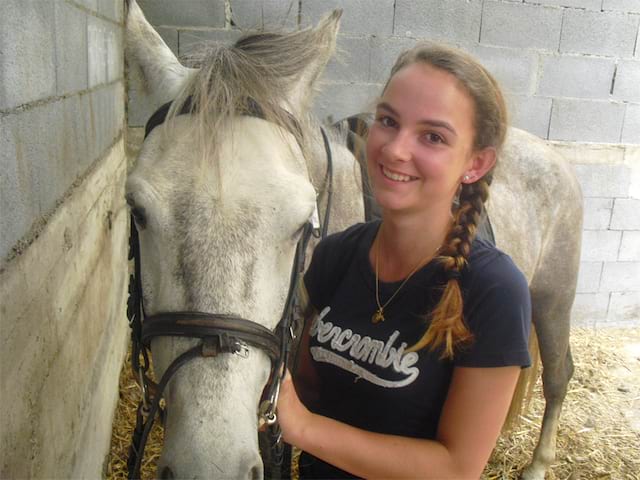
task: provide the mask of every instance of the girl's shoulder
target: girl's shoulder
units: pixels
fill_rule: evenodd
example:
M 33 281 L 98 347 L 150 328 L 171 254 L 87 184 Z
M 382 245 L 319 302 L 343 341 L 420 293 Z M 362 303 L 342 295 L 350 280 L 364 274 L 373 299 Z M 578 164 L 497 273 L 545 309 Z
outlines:
M 473 242 L 468 261 L 468 265 L 465 273 L 468 275 L 468 283 L 473 285 L 494 286 L 499 286 L 503 288 L 507 288 L 511 285 L 517 288 L 523 288 L 528 289 L 528 284 L 524 275 L 511 258 L 511 257 L 491 243 L 483 239 L 477 239 Z

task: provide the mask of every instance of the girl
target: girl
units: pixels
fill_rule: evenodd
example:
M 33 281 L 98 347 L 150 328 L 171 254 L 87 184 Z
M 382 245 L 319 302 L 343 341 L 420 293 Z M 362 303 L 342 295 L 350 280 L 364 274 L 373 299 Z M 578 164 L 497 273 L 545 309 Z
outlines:
M 520 369 L 530 364 L 527 344 L 530 326 L 530 301 L 527 281 L 508 256 L 474 235 L 487 198 L 491 173 L 506 132 L 506 108 L 497 82 L 480 64 L 462 52 L 440 46 L 419 45 L 399 57 L 375 109 L 375 121 L 368 134 L 366 150 L 369 179 L 382 213 L 382 220 L 354 226 L 319 243 L 304 279 L 313 313 L 305 328 L 294 385 L 289 376 L 284 382 L 277 410 L 285 441 L 303 450 L 300 460 L 300 478 L 479 478 L 505 421 Z

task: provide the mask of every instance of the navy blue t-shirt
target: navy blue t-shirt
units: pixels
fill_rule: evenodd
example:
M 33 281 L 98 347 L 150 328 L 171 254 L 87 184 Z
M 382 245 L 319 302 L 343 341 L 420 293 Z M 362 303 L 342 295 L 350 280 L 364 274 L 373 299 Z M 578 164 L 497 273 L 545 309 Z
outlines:
M 441 268 L 436 261 L 430 262 L 413 275 L 384 310 L 385 321 L 373 325 L 371 318 L 377 308 L 375 293 L 375 274 L 370 264 L 368 254 L 380 223 L 376 221 L 355 225 L 342 232 L 329 236 L 316 247 L 310 266 L 304 278 L 310 301 L 316 311 L 326 313 L 316 317 L 310 331 L 310 356 L 319 377 L 318 405 L 314 405 L 314 412 L 369 431 L 428 439 L 435 438 L 441 411 L 455 366 L 474 367 L 529 366 L 528 341 L 531 315 L 530 296 L 526 279 L 508 256 L 486 241 L 478 239 L 473 242 L 468 264 L 460 280 L 464 304 L 463 317 L 474 339 L 456 351 L 453 360 L 440 360 L 440 350 L 431 352 L 427 349 L 407 353 L 406 349 L 417 342 L 428 328 L 427 315 L 438 302 L 445 282 Z M 300 461 L 300 478 L 354 478 L 350 475 L 303 452 Z M 379 282 L 379 297 L 382 305 L 400 288 L 401 282 Z

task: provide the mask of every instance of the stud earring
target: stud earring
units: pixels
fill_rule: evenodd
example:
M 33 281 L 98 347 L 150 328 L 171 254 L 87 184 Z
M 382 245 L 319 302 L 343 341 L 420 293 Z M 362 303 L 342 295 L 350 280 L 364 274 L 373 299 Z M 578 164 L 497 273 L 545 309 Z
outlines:
M 465 174 L 463 177 L 463 181 L 467 181 L 470 180 L 470 176 Z

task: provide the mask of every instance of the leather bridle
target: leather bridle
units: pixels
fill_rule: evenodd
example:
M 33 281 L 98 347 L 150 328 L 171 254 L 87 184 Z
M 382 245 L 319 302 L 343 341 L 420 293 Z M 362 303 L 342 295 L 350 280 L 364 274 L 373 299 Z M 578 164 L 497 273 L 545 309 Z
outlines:
M 263 350 L 271 360 L 271 381 L 265 389 L 267 393 L 260 405 L 258 413 L 260 420 L 266 423 L 275 457 L 281 461 L 283 450 L 280 430 L 277 423 L 276 408 L 281 383 L 286 372 L 291 344 L 293 340 L 293 317 L 299 306 L 297 287 L 305 265 L 305 253 L 311 236 L 324 238 L 327 234 L 331 207 L 333 167 L 332 155 L 327 134 L 321 126 L 321 132 L 327 158 L 327 172 L 325 187 L 327 193 L 326 208 L 322 226 L 318 222 L 316 213 L 305 225 L 296 247 L 284 309 L 276 329 L 272 331 L 253 321 L 230 314 L 199 312 L 163 312 L 147 316 L 144 307 L 141 280 L 141 262 L 138 232 L 132 214 L 129 244 L 129 259 L 134 261 L 134 273 L 130 275 L 127 310 L 132 340 L 131 365 L 142 391 L 142 398 L 137 411 L 137 417 L 127 464 L 130 478 L 140 478 L 140 468 L 147 440 L 156 416 L 160 412 L 160 401 L 166 386 L 174 374 L 184 365 L 195 358 L 216 356 L 220 354 L 233 354 L 247 358 L 251 347 Z M 151 339 L 162 336 L 176 336 L 202 339 L 199 343 L 175 358 L 166 370 L 157 384 L 148 377 Z M 168 102 L 159 108 L 150 118 L 145 127 L 145 139 L 154 128 L 164 122 L 173 102 Z M 259 118 L 265 118 L 259 106 L 250 100 L 242 113 Z M 190 114 L 194 108 L 190 96 L 183 104 L 177 115 Z M 299 125 L 286 111 L 296 129 Z

